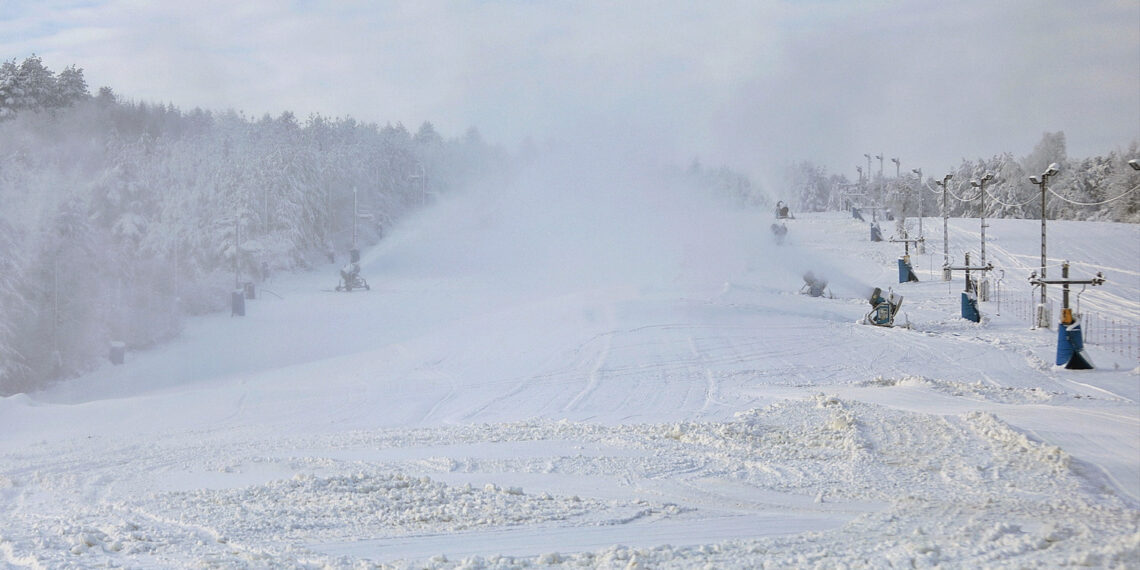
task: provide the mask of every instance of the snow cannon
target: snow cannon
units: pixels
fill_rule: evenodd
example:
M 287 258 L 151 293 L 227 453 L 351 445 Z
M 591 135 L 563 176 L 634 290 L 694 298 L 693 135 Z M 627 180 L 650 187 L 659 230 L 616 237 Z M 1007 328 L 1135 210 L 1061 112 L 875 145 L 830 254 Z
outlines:
M 1086 370 L 1094 368 L 1091 359 L 1084 350 L 1083 343 L 1083 337 L 1079 319 L 1075 317 L 1070 309 L 1064 308 L 1062 312 L 1062 317 L 1058 333 L 1058 341 L 1056 355 L 1056 365 L 1062 365 L 1067 369 Z
M 781 223 L 773 223 L 770 228 L 775 240 L 776 244 L 782 244 L 784 241 L 788 232 L 787 224 Z
M 879 242 L 883 241 L 882 234 L 881 230 L 877 222 L 870 225 L 870 238 L 872 242 Z
M 1080 324 L 1080 315 L 1071 310 L 1069 305 L 1070 295 L 1069 285 L 1079 284 L 1085 286 L 1097 286 L 1106 282 L 1103 274 L 1099 271 L 1094 278 L 1082 280 L 1069 279 L 1069 262 L 1065 261 L 1062 265 L 1062 278 L 1058 280 L 1049 280 L 1042 278 L 1038 278 L 1035 271 L 1030 277 L 1031 284 L 1042 287 L 1051 284 L 1059 284 L 1063 285 L 1061 320 L 1058 332 L 1058 341 L 1055 364 L 1059 366 L 1063 366 L 1067 369 L 1086 370 L 1094 368 L 1091 359 L 1084 350 L 1083 341 L 1083 336 Z
M 952 270 L 965 271 L 965 285 L 961 297 L 961 318 L 977 323 L 981 321 L 981 314 L 978 306 L 977 281 L 971 277 L 971 272 L 979 272 L 983 273 L 994 270 L 991 262 L 984 266 L 970 266 L 970 253 L 965 252 L 965 266 L 953 266 L 947 265 L 943 267 L 944 274 L 949 275 Z
M 827 292 L 827 279 L 816 276 L 813 272 L 809 271 L 802 276 L 805 283 L 801 289 L 801 293 L 805 293 L 813 297 L 823 297 Z
M 895 318 L 901 306 L 903 300 L 902 296 L 896 296 L 893 292 L 889 292 L 888 297 L 883 297 L 881 289 L 876 287 L 872 293 L 869 299 L 872 309 L 864 318 L 863 323 L 883 327 L 893 327 Z
M 977 303 L 978 301 L 975 291 L 963 291 L 961 294 L 961 314 L 962 318 L 976 323 L 980 322 L 981 318 Z
M 794 216 L 790 214 L 789 207 L 782 201 L 778 201 L 775 210 L 775 214 L 777 219 L 794 219 Z
M 917 275 L 914 275 L 914 269 L 911 265 L 911 259 L 910 255 L 903 255 L 903 257 L 898 259 L 898 283 L 903 283 L 918 282 L 919 279 Z
M 903 239 L 897 239 L 893 236 L 889 241 L 892 243 L 904 243 L 904 255 L 898 260 L 899 274 L 899 283 L 914 282 L 919 281 L 913 270 L 910 260 L 909 250 L 911 244 L 920 245 L 925 241 L 923 238 L 912 239 L 906 236 L 905 228 L 902 231 Z
M 860 208 L 856 207 L 851 208 L 853 218 L 861 221 L 865 221 L 861 213 Z
M 360 274 L 360 254 L 358 249 L 354 248 L 350 250 L 350 262 L 340 269 L 341 282 L 336 287 L 336 291 L 341 292 L 350 292 L 354 289 L 358 289 L 371 290 L 367 282 Z

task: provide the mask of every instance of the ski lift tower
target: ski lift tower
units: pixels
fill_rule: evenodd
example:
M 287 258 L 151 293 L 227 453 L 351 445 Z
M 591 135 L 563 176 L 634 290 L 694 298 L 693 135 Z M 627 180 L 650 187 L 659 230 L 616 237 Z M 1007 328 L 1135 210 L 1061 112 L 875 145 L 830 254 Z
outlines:
M 890 238 L 888 242 L 895 243 L 904 243 L 904 256 L 898 259 L 899 275 L 899 283 L 912 282 L 917 282 L 918 279 L 913 270 L 910 260 L 909 248 L 912 243 L 916 244 L 916 250 L 926 241 L 921 237 L 914 239 L 909 238 L 904 234 L 903 239 Z
M 964 259 L 965 265 L 961 266 L 944 266 L 944 272 L 959 271 L 965 271 L 965 286 L 961 296 L 961 314 L 962 318 L 975 322 L 980 322 L 980 312 L 977 305 L 978 299 L 976 283 L 971 279 L 971 271 L 985 273 L 993 270 L 992 264 L 987 264 L 983 266 L 970 266 L 970 254 L 966 251 Z
M 1103 274 L 1099 271 L 1094 278 L 1081 280 L 1069 279 L 1069 262 L 1065 260 L 1062 264 L 1062 278 L 1050 280 L 1040 277 L 1034 272 L 1030 277 L 1030 283 L 1043 289 L 1045 285 L 1054 284 L 1059 284 L 1063 286 L 1061 318 L 1058 334 L 1058 343 L 1055 363 L 1069 369 L 1090 369 L 1094 368 L 1090 358 L 1084 353 L 1082 333 L 1080 325 L 1081 314 L 1072 312 L 1069 306 L 1070 294 L 1070 285 L 1097 286 L 1106 282 Z

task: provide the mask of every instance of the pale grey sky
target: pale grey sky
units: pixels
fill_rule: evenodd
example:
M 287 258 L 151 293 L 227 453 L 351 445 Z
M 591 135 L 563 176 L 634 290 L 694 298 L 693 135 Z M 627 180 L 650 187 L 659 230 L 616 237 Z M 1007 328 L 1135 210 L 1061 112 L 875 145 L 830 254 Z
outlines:
M 458 136 L 473 125 L 490 141 L 513 149 L 528 135 L 538 142 L 566 137 L 588 137 L 683 163 L 696 156 L 707 164 L 729 164 L 768 184 L 778 184 L 777 168 L 792 161 L 807 160 L 854 178 L 866 152 L 900 158 L 904 171 L 919 167 L 932 176 L 958 165 L 962 158 L 988 157 L 1001 152 L 1027 155 L 1045 131 L 1065 131 L 1070 157 L 1087 157 L 1121 149 L 1140 137 L 1140 4 L 1134 0 L 787 1 L 761 0 L 692 2 L 677 0 L 605 2 L 533 1 L 402 2 L 288 0 L 5 0 L 0 5 L 0 58 L 20 60 L 36 52 L 54 72 L 72 64 L 82 68 L 93 92 L 105 84 L 129 99 L 219 110 L 235 109 L 254 117 L 290 110 L 302 120 L 311 113 L 382 123 L 401 121 L 412 130 L 427 119 L 445 136 Z

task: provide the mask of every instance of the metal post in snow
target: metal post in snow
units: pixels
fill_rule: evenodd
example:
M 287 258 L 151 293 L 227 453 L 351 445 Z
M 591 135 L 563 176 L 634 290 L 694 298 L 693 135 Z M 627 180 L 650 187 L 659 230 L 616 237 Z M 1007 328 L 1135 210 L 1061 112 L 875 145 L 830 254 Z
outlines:
M 1041 195 L 1041 252 L 1040 277 L 1043 281 L 1046 277 L 1047 258 L 1046 253 L 1046 187 L 1048 179 L 1059 172 L 1056 162 L 1052 164 L 1039 176 L 1029 176 L 1030 181 L 1040 187 Z M 1048 314 L 1044 312 L 1044 308 L 1047 304 L 1047 294 L 1046 287 L 1042 283 L 1040 295 L 1040 305 L 1042 309 L 1037 319 L 1039 327 L 1050 328 Z
M 944 223 L 944 249 L 943 280 L 948 281 L 951 279 L 951 272 L 946 268 L 950 265 L 948 251 L 948 213 L 946 200 L 948 192 L 948 181 L 952 178 L 952 174 L 946 174 L 942 181 L 936 181 L 934 182 L 942 188 L 942 215 Z

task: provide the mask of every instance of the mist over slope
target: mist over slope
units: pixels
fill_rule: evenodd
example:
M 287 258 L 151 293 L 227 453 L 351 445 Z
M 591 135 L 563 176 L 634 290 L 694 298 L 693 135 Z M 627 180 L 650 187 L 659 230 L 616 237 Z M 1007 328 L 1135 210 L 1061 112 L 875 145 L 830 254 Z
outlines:
M 766 284 L 777 290 L 799 289 L 806 270 L 825 276 L 849 294 L 860 295 L 871 288 L 846 275 L 826 256 L 799 246 L 795 237 L 778 246 L 771 231 L 771 217 L 738 206 L 659 167 L 637 163 L 619 164 L 612 156 L 599 153 L 597 159 L 572 154 L 543 157 L 527 165 L 505 185 L 476 187 L 442 197 L 433 207 L 408 219 L 363 260 L 376 266 L 374 271 L 493 280 L 506 289 L 533 288 L 554 291 L 598 287 L 674 288 L 708 293 L 750 270 L 764 270 Z

